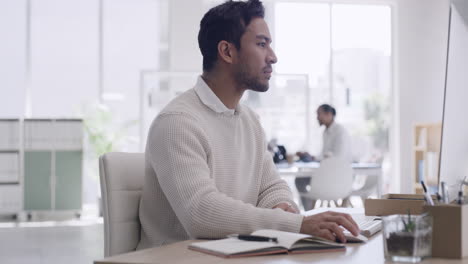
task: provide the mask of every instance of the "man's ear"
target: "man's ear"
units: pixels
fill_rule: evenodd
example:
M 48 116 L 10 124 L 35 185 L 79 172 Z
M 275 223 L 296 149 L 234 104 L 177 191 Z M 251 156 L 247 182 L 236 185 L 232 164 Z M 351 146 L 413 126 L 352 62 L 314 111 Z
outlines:
M 236 50 L 234 45 L 233 44 L 223 40 L 218 43 L 218 54 L 222 61 L 227 62 L 225 63 L 231 64 L 233 63 L 234 57 L 236 54 Z

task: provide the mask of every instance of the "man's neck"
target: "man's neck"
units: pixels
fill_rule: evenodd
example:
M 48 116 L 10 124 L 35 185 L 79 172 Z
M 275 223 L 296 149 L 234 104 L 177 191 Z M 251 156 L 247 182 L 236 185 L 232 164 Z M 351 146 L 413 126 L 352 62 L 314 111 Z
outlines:
M 227 108 L 232 109 L 236 108 L 245 90 L 238 87 L 235 82 L 233 78 L 229 75 L 218 71 L 213 70 L 213 72 L 204 72 L 202 75 L 203 80 L 207 83 L 208 86 L 215 94 Z
M 334 122 L 334 120 L 333 120 L 328 124 L 326 125 L 326 129 L 329 129 L 332 125 Z

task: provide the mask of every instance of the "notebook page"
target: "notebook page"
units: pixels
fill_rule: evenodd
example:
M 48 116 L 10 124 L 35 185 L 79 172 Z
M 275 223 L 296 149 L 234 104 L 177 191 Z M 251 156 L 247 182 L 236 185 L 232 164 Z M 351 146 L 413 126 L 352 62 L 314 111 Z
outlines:
M 214 252 L 218 252 L 227 255 L 237 254 L 237 253 L 253 251 L 269 248 L 278 248 L 279 244 L 272 242 L 262 242 L 248 241 L 240 240 L 236 238 L 227 238 L 225 239 L 208 241 L 204 242 L 200 242 L 192 243 L 189 247 L 202 249 Z
M 275 230 L 267 229 L 263 229 L 265 230 L 258 230 L 252 233 L 252 235 L 265 236 L 270 237 L 274 237 L 278 238 L 278 245 L 282 246 L 288 249 L 292 247 L 292 245 L 298 241 L 298 240 L 306 238 L 310 238 L 311 236 L 303 234 L 287 232 Z

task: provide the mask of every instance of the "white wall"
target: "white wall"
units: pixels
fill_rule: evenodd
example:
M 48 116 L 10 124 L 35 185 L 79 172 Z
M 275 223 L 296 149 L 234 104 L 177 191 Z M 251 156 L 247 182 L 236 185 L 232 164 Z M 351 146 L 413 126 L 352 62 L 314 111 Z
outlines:
M 402 193 L 413 193 L 413 178 L 414 164 L 412 160 L 413 132 L 413 124 L 423 122 L 441 122 L 442 118 L 443 96 L 445 77 L 445 70 L 448 29 L 449 0 L 399 0 L 397 9 L 398 23 L 397 30 L 399 34 L 397 44 L 398 58 L 397 73 L 398 79 L 397 83 L 399 91 L 400 145 L 400 184 Z
M 103 103 L 109 107 L 118 128 L 126 124 L 132 123 L 124 133 L 131 141 L 127 143 L 121 143 L 124 151 L 139 151 L 139 136 L 139 125 L 135 121 L 140 122 L 140 71 L 146 69 L 159 69 L 159 19 L 160 5 L 158 0 L 141 0 L 137 1 L 127 0 L 104 0 L 103 26 Z
M 0 118 L 15 118 L 23 115 L 24 110 L 25 90 L 26 83 L 24 78 L 26 70 L 26 36 L 25 32 L 26 28 L 26 0 L 14 1 L 16 4 L 12 4 L 13 1 L 0 1 L 0 92 Z
M 198 44 L 198 34 L 200 21 L 204 14 L 209 9 L 203 4 L 204 0 L 193 0 L 189 1 L 183 0 L 171 0 L 169 8 L 170 15 L 169 18 L 169 64 L 169 69 L 173 71 L 193 71 L 202 73 L 202 58 Z
M 31 1 L 31 16 L 30 47 L 31 61 L 30 84 L 31 100 L 30 111 L 26 111 L 26 117 L 72 117 L 79 116 L 80 107 L 94 101 L 98 98 L 98 64 L 97 60 L 98 48 L 98 32 L 97 23 L 98 19 L 97 2 L 93 0 L 65 0 L 61 1 L 53 0 L 42 0 L 38 1 Z

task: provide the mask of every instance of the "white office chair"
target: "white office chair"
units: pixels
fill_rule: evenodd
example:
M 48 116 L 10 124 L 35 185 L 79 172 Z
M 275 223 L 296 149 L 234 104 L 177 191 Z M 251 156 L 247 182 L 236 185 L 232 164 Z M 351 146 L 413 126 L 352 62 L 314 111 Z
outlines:
M 105 257 L 128 252 L 135 250 L 140 239 L 139 203 L 144 182 L 145 172 L 145 157 L 144 153 L 131 153 L 113 152 L 102 155 L 99 159 L 101 190 L 103 205 L 104 227 L 104 246 L 105 248 L 104 253 Z
M 359 196 L 361 199 L 363 204 L 364 204 L 364 200 L 373 194 L 377 193 L 379 181 L 379 178 L 371 175 L 372 176 L 366 175 L 357 175 L 355 176 L 360 178 L 359 179 L 362 183 L 358 185 L 354 190 L 354 187 L 350 195 L 351 196 Z
M 353 178 L 353 173 L 351 163 L 339 157 L 331 157 L 321 161 L 320 166 L 315 172 L 311 180 L 310 188 L 307 193 L 302 193 L 301 195 L 313 200 L 328 201 L 328 206 L 332 200 L 335 204 L 337 200 L 344 199 L 349 196 L 352 190 Z

